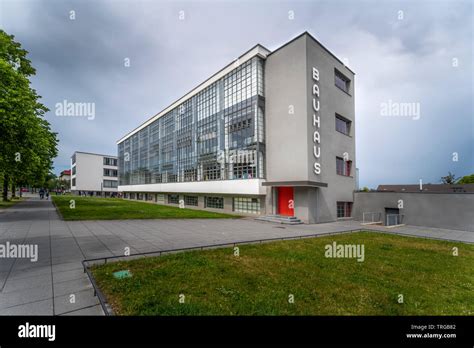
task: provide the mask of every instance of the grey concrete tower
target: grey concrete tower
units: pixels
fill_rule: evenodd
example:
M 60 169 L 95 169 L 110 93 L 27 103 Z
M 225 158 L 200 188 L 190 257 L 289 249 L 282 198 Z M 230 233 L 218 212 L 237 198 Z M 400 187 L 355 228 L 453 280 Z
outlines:
M 354 73 L 329 51 L 308 33 L 306 32 L 266 56 L 265 65 L 265 79 L 266 181 L 263 185 L 270 187 L 267 196 L 267 213 L 287 215 L 293 214 L 307 223 L 326 222 L 350 216 L 355 186 L 355 142 Z M 286 209 L 287 201 L 291 209 Z

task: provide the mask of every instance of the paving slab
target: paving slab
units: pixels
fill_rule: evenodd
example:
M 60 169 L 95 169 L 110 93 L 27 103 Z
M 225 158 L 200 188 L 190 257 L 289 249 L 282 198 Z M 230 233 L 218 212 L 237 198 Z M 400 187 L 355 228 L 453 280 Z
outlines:
M 81 278 L 61 282 L 57 283 L 54 283 L 54 295 L 57 296 L 67 295 L 74 294 L 81 291 L 93 289 L 92 285 L 86 274 Z
M 19 315 L 26 316 L 53 315 L 53 301 L 51 298 L 45 300 L 24 304 L 19 305 L 1 310 L 1 315 Z
M 92 288 L 79 291 L 77 291 L 73 294 L 68 294 L 54 297 L 55 314 L 58 315 L 74 311 L 99 304 L 98 298 L 94 296 L 94 292 Z M 70 297 L 74 294 L 74 298 Z
M 67 312 L 60 315 L 69 316 L 100 316 L 104 315 L 104 313 L 101 306 L 99 305 L 96 305 L 88 307 L 71 312 Z
M 42 274 L 35 276 L 24 278 L 8 278 L 2 291 L 2 294 L 7 294 L 13 292 L 22 291 L 34 288 L 34 289 L 39 287 L 50 288 L 51 285 L 52 276 L 50 272 L 49 274 Z
M 45 285 L 35 287 L 16 291 L 7 293 L 1 292 L 0 295 L 0 315 L 4 314 L 3 313 L 3 309 L 10 307 L 33 302 L 44 300 L 53 297 L 52 288 L 52 284 L 50 283 Z

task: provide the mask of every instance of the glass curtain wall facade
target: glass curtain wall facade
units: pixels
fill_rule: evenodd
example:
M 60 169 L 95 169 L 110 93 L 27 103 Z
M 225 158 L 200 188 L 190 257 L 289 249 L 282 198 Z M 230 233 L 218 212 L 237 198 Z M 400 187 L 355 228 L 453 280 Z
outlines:
M 139 131 L 118 144 L 119 176 L 119 185 L 128 185 L 241 179 L 264 178 L 265 174 L 264 161 L 265 152 L 264 135 L 264 61 L 258 57 L 254 57 L 233 70 L 223 77 Z

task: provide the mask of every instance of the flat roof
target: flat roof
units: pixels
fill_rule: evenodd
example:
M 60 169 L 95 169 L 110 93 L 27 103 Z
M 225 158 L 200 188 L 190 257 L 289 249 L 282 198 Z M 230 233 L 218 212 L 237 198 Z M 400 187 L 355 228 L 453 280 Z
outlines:
M 307 35 L 319 45 L 324 50 L 339 62 L 352 73 L 356 74 L 349 68 L 338 58 L 307 31 L 306 31 L 287 42 L 273 51 L 271 51 L 262 45 L 261 44 L 257 44 L 220 70 L 194 88 L 177 100 L 172 103 L 167 107 L 153 116 L 131 131 L 118 140 L 116 144 L 120 143 L 149 125 L 165 114 L 172 110 L 204 89 L 224 76 L 229 72 L 254 57 L 259 56 L 265 59 L 268 56 L 274 53 L 296 40 L 305 35 Z
M 350 69 L 346 64 L 335 55 L 319 41 L 310 33 L 307 31 L 305 31 L 276 49 L 269 54 L 267 55 L 269 56 L 274 53 L 275 53 L 281 49 L 295 41 L 305 35 L 307 35 L 314 41 L 325 51 L 329 54 L 340 63 L 353 74 L 355 75 L 355 72 Z
M 79 153 L 91 155 L 106 157 L 114 158 L 118 158 L 118 157 L 114 155 L 110 155 L 100 154 L 88 152 L 79 151 L 75 151 L 73 155 L 73 156 L 77 153 Z M 72 156 L 71 157 L 72 159 Z

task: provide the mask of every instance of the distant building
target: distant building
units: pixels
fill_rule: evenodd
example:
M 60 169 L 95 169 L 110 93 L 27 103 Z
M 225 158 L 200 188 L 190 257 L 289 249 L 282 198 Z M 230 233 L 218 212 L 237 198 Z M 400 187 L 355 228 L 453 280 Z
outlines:
M 474 192 L 474 184 L 423 184 L 420 188 L 420 184 L 411 184 L 407 185 L 379 185 L 376 191 L 387 192 L 399 192 L 414 193 L 418 192 L 447 193 L 470 193 Z
M 67 170 L 63 170 L 60 174 L 58 178 L 59 180 L 59 184 L 58 188 L 62 191 L 66 191 L 66 192 L 70 191 L 71 183 L 71 170 L 69 169 Z
M 75 194 L 83 194 L 95 196 L 104 196 L 106 197 L 115 196 L 117 192 L 118 177 L 117 158 L 116 156 L 96 154 L 76 151 L 71 158 L 71 192 Z
M 59 178 L 59 180 L 64 181 L 70 181 L 71 177 L 71 171 L 70 169 L 68 170 L 64 170 L 60 173 Z

